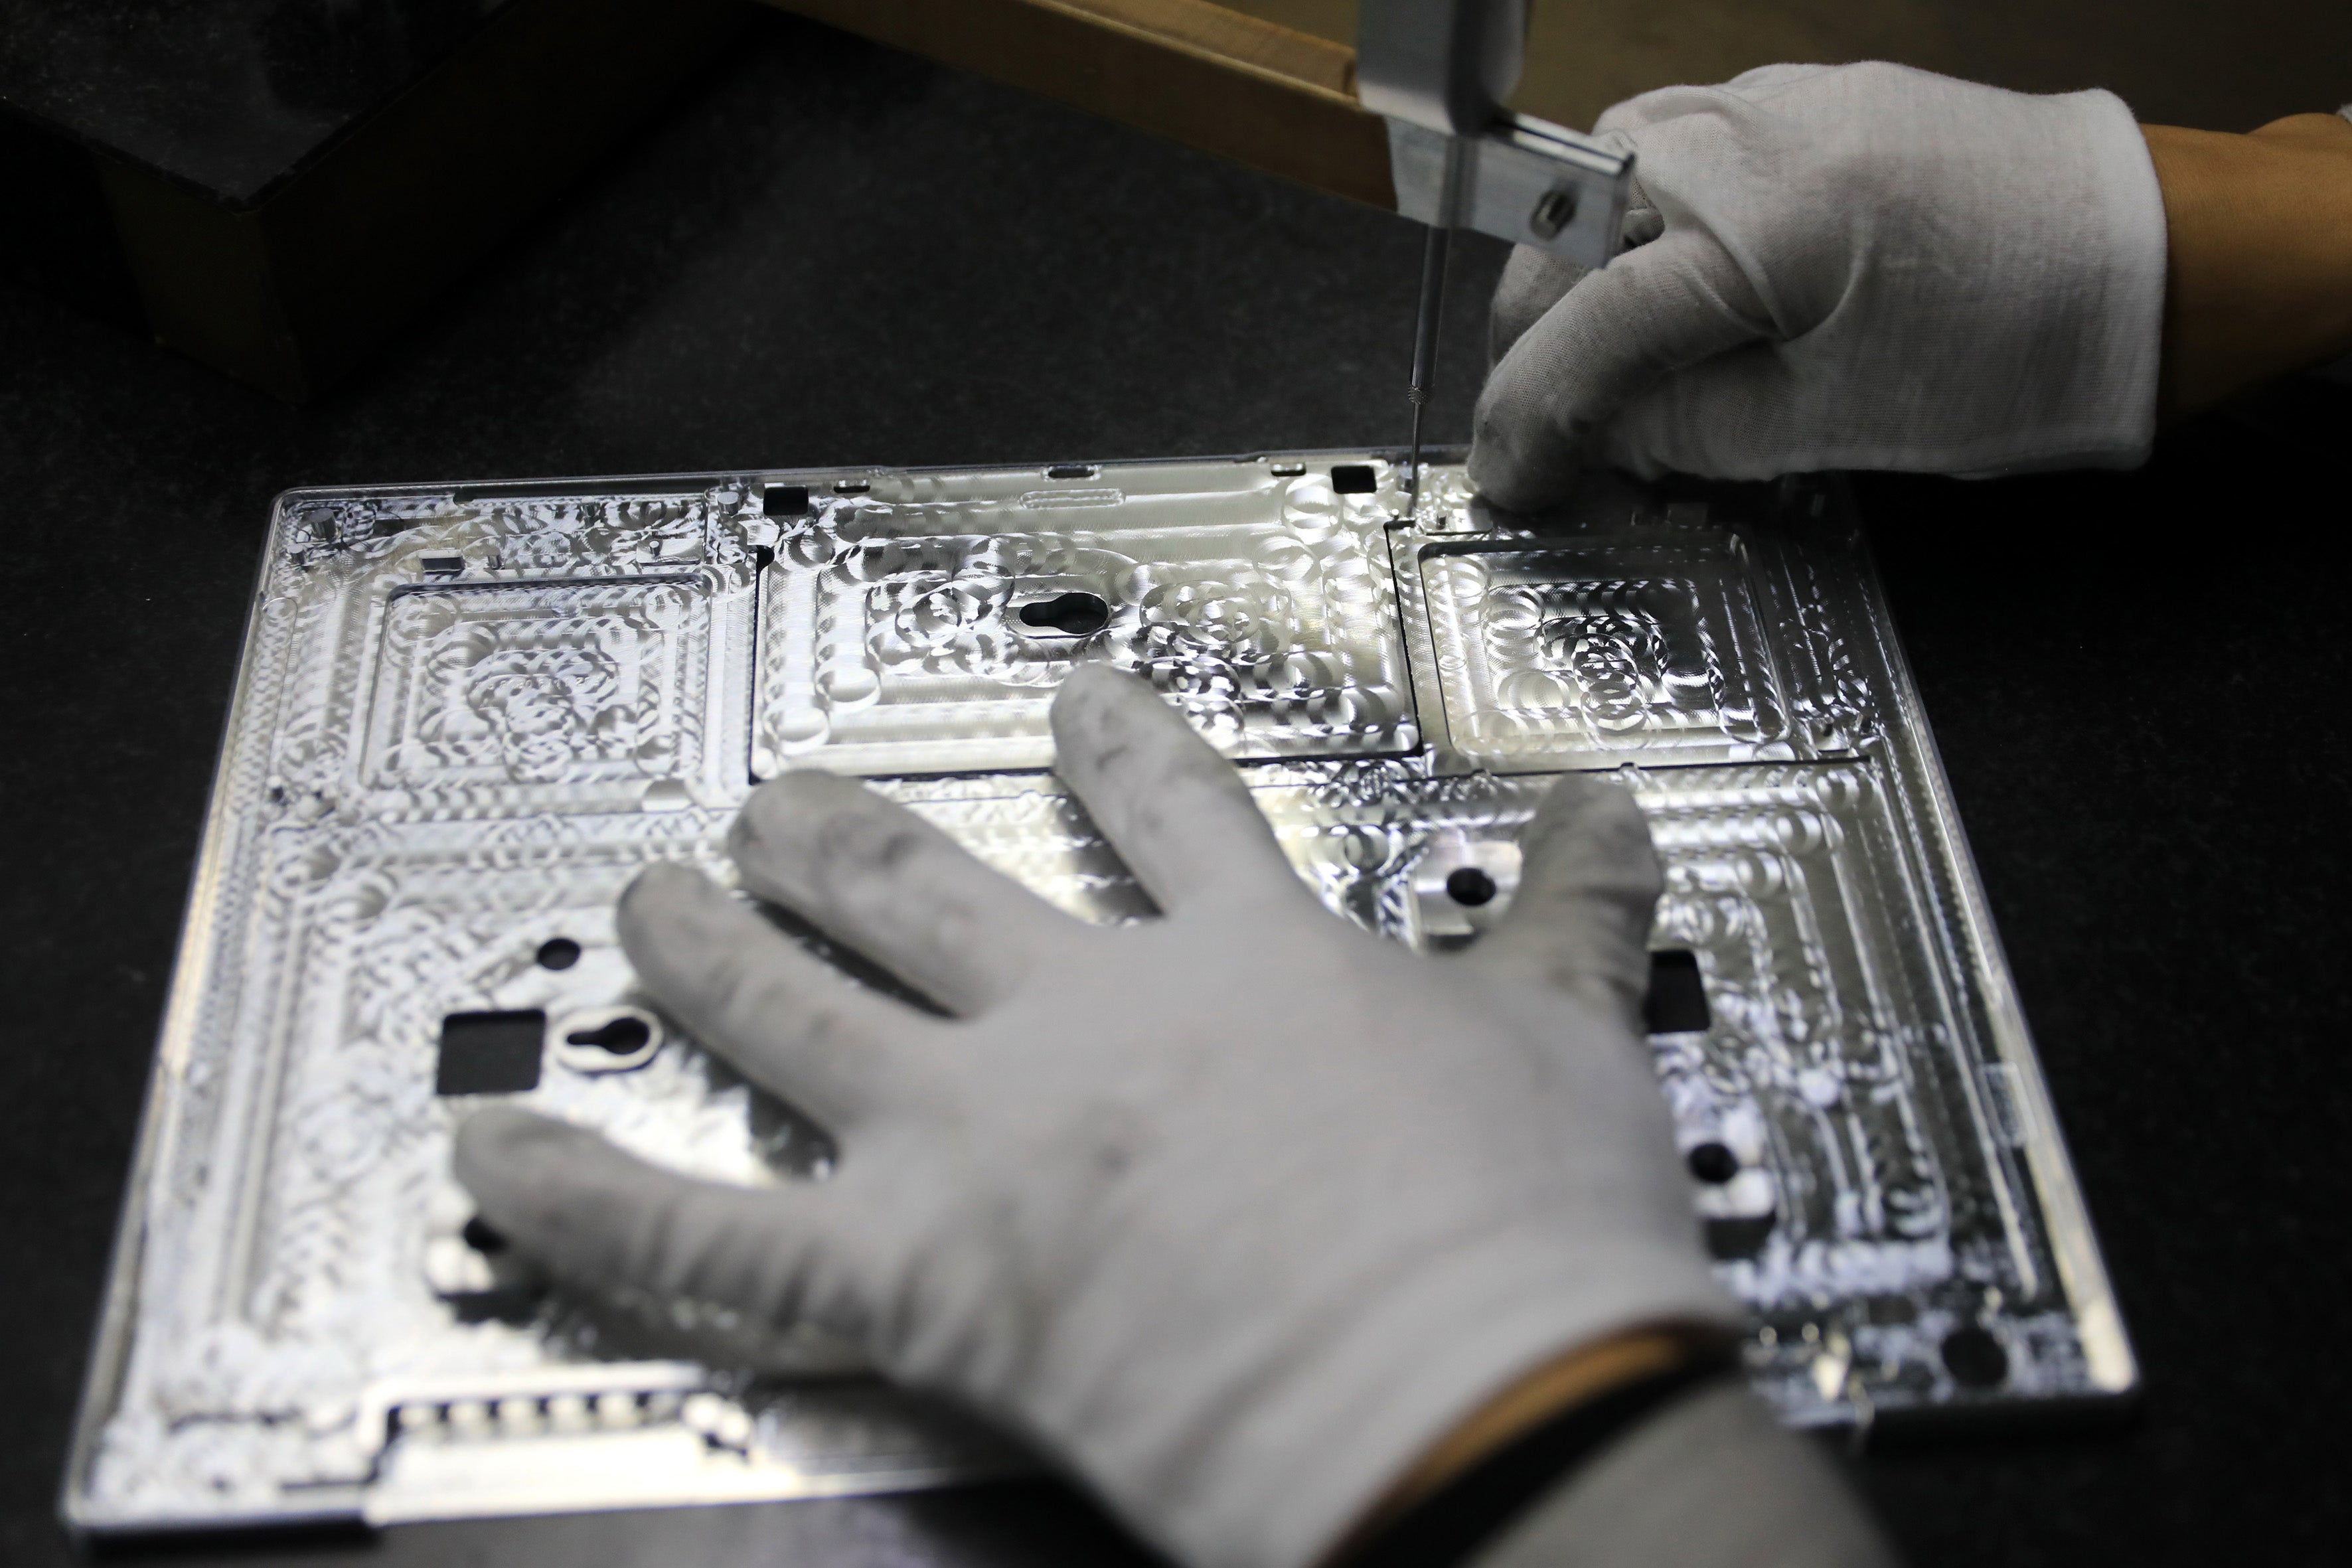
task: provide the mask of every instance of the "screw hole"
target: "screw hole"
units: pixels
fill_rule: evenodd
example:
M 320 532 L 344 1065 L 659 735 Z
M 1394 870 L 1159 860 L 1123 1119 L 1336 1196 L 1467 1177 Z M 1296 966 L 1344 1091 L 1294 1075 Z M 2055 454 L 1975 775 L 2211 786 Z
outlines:
M 1488 903 L 1496 896 L 1498 889 L 1491 876 L 1482 868 L 1475 867 L 1462 867 L 1449 874 L 1445 882 L 1445 889 L 1450 898 L 1458 904 L 1469 907 L 1478 907 Z
M 1941 1357 L 1956 1380 L 1969 1387 L 1991 1388 L 2005 1381 L 2009 1369 L 2009 1356 L 1999 1340 L 1987 1329 L 1972 1324 L 1956 1329 L 1942 1341 Z
M 1573 221 L 1578 205 L 1576 193 L 1572 189 L 1556 188 L 1547 193 L 1536 205 L 1529 217 L 1529 228 L 1539 238 L 1549 240 L 1554 238 Z
M 567 970 L 575 965 L 582 954 L 580 944 L 569 938 L 556 937 L 542 943 L 536 952 L 536 962 L 541 967 L 552 971 Z
M 1740 1163 L 1732 1151 L 1720 1142 L 1710 1142 L 1692 1147 L 1685 1156 L 1686 1167 L 1696 1179 L 1706 1184 L 1719 1185 L 1729 1182 L 1739 1173 Z
M 486 1257 L 496 1256 L 505 1251 L 509 1245 L 507 1238 L 478 1215 L 467 1220 L 460 1232 L 461 1237 L 467 1246 Z

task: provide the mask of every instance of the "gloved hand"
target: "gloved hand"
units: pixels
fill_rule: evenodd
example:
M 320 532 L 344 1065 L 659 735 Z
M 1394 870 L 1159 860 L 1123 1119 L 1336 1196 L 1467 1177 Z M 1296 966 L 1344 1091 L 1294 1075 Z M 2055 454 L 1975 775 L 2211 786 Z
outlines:
M 1300 1568 L 1328 1548 L 1426 1448 L 1488 1396 L 1560 1352 L 1643 1324 L 1737 1324 L 1703 1258 L 1662 1099 L 1634 1024 L 1659 875 L 1643 819 L 1622 789 L 1576 778 L 1559 786 L 1526 833 L 1524 880 L 1506 920 L 1464 957 L 1425 962 L 1328 913 L 1296 874 L 1235 772 L 1140 681 L 1095 666 L 1072 673 L 1052 708 L 1061 773 L 1166 914 L 1125 929 L 1081 924 L 979 862 L 917 816 L 852 781 L 804 772 L 765 784 L 744 809 L 730 846 L 744 884 L 896 971 L 955 1016 L 943 1020 L 850 984 L 719 888 L 682 867 L 647 870 L 624 897 L 618 925 L 640 978 L 700 1041 L 825 1123 L 842 1149 L 829 1181 L 756 1189 L 713 1184 L 645 1165 L 588 1132 L 513 1110 L 482 1110 L 461 1129 L 457 1168 L 489 1222 L 562 1276 L 730 1306 L 774 1322 L 804 1317 L 856 1338 L 892 1377 L 962 1397 L 1079 1472 L 1142 1533 L 1192 1564 Z
M 2154 435 L 2167 257 L 2166 210 L 2147 147 L 2126 106 L 2106 91 L 2031 97 L 1887 64 L 1764 67 L 1720 87 L 1664 88 L 1611 108 L 1595 128 L 1634 153 L 1637 187 L 1621 256 L 1592 274 L 1528 248 L 1513 255 L 1496 295 L 1490 333 L 1497 362 L 1478 405 L 1469 473 L 1481 490 L 1507 507 L 1533 508 L 1561 500 L 1582 463 L 1738 479 L 1843 467 L 1982 474 L 2064 466 L 2133 466 Z

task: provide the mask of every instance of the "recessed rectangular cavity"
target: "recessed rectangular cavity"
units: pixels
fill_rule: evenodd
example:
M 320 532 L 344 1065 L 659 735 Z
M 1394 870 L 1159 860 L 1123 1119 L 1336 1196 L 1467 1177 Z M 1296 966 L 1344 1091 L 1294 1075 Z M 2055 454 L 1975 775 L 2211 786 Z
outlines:
M 696 578 L 666 577 L 634 580 L 423 584 L 391 594 L 383 614 L 360 777 L 367 787 L 404 792 L 592 786 L 632 804 L 649 788 L 694 771 L 700 761 L 695 743 L 709 732 L 700 710 L 709 667 L 700 654 L 709 595 Z
M 810 500 L 808 486 L 801 485 L 773 485 L 764 488 L 761 500 L 762 516 L 773 519 L 803 516 L 808 512 Z
M 1641 764 L 1788 760 L 1798 754 L 1738 537 L 1710 529 L 1671 535 L 1589 536 L 1550 545 L 1447 543 L 1423 547 L 1419 569 L 1435 668 L 1453 745 L 1471 765 L 1514 772 L 1632 761 Z
M 1650 980 L 1643 1005 L 1644 1026 L 1649 1034 L 1663 1034 L 1706 1031 L 1712 1022 L 1696 954 L 1687 950 L 1657 950 L 1650 952 Z
M 1060 464 L 1048 467 L 1044 472 L 1048 479 L 1063 480 L 1092 479 L 1099 471 L 1096 466 L 1086 464 Z
M 442 1020 L 435 1086 L 435 1094 L 444 1096 L 526 1092 L 539 1087 L 546 1016 L 541 1009 L 462 1012 L 446 1015 Z
M 1638 771 L 1619 776 L 1644 815 L 1664 884 L 1655 907 L 1643 1033 L 1682 1146 L 1717 1145 L 1734 1162 L 1724 1184 L 1695 1193 L 1707 1220 L 1776 1215 L 1768 1274 L 1743 1282 L 1754 1300 L 1834 1298 L 1864 1268 L 1878 1289 L 1942 1289 L 1961 1255 L 1997 1256 L 2001 1240 L 1982 1142 L 1949 1120 L 1937 1047 L 1954 1027 L 1903 871 L 1904 829 L 1875 763 L 1793 764 Z M 1435 779 L 1390 796 L 1342 799 L 1322 784 L 1255 792 L 1277 837 L 1308 882 L 1363 925 L 1440 950 L 1489 940 L 1477 932 L 1521 894 L 1520 836 L 1557 785 L 1550 777 Z M 1066 889 L 1099 908 L 1115 859 L 1005 867 L 1053 896 Z M 995 829 L 1005 807 L 990 801 L 983 821 Z
M 1372 494 L 1379 489 L 1378 475 L 1371 466 L 1364 464 L 1339 464 L 1331 468 L 1331 487 L 1335 492 L 1342 495 Z
M 1146 678 L 1223 751 L 1239 759 L 1349 757 L 1405 753 L 1420 742 L 1388 551 L 1389 509 L 1372 495 L 1340 494 L 1319 474 L 1285 479 L 1209 464 L 1102 466 L 1086 489 L 1012 489 L 996 475 L 924 475 L 877 495 L 830 500 L 779 538 L 773 564 L 761 574 L 753 773 L 761 778 L 797 765 L 884 776 L 1044 767 L 1054 754 L 1047 714 L 1055 689 L 1080 663 L 1104 662 Z

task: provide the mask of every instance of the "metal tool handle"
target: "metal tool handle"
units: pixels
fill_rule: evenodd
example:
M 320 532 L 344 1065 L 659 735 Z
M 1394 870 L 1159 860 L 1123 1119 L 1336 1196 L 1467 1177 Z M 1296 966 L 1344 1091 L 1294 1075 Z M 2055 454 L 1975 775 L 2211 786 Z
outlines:
M 1516 85 L 1522 67 L 1528 19 L 1526 0 L 1363 0 L 1359 12 L 1358 79 L 1362 102 L 1387 119 L 1399 212 L 1427 225 L 1409 393 L 1412 422 L 1406 464 L 1406 518 L 1419 515 L 1423 414 L 1433 377 L 1450 233 L 1459 226 L 1559 253 L 1589 268 L 1603 267 L 1617 248 L 1632 177 L 1633 157 L 1601 142 L 1503 109 L 1500 101 Z
M 1500 102 L 1515 88 L 1522 69 L 1528 19 L 1526 0 L 1363 0 L 1358 12 L 1357 77 L 1361 101 L 1371 111 L 1444 134 L 1468 136 L 1480 134 L 1497 117 Z
M 1363 0 L 1359 17 L 1357 77 L 1363 103 L 1388 120 L 1394 184 L 1401 214 L 1439 227 L 1471 227 L 1506 240 L 1553 251 L 1588 267 L 1602 267 L 1615 252 L 1632 180 L 1633 157 L 1603 142 L 1502 108 L 1500 100 L 1516 85 L 1523 61 L 1528 14 L 1525 0 Z

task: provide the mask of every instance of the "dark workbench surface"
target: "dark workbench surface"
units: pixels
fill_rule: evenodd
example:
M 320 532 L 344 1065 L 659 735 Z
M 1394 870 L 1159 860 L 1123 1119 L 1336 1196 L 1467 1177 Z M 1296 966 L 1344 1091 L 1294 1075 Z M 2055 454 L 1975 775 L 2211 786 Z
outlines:
M 1418 236 L 1410 226 L 951 74 L 779 19 L 640 146 L 480 276 L 439 318 L 328 403 L 295 412 L 31 294 L 0 291 L 0 552 L 8 743 L 0 753 L 0 947 L 13 1004 L 0 1107 L 0 1227 L 14 1283 L 0 1299 L 0 1401 L 11 1426 L 0 1479 L 0 1560 L 27 1567 L 69 1560 L 52 1507 L 269 497 L 293 484 L 846 463 L 1057 460 L 1360 443 L 1399 437 Z M 2179 432 L 2144 473 L 1981 484 L 1867 480 L 1864 508 L 2147 1379 L 2143 1413 L 2120 1430 L 1964 1441 L 1864 1461 L 1859 1476 L 1917 1563 L 2333 1560 L 2352 1533 L 2337 1432 L 2352 1387 L 2342 1352 L 2352 1079 L 2343 1050 L 2345 692 L 2352 688 L 2341 588 L 2321 561 L 2340 523 L 2348 397 L 2315 388 Z M 1075 1495 L 1043 1483 L 874 1500 L 401 1529 L 371 1543 L 314 1540 L 183 1549 L 175 1562 L 843 1567 L 1130 1563 L 1141 1555 Z M 1437 431 L 1464 437 L 1493 247 L 1467 246 Z
M 506 0 L 210 0 L 195 5 L 156 5 L 153 0 L 0 0 L 0 110 L 15 110 L 89 146 L 162 173 L 228 206 L 243 206 L 261 198 L 372 111 L 409 86 Z

